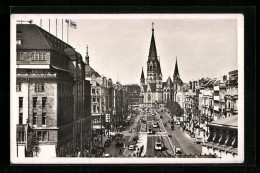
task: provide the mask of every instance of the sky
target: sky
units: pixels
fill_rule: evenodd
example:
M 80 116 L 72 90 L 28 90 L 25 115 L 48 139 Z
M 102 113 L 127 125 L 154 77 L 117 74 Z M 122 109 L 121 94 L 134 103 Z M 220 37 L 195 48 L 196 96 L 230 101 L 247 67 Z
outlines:
M 98 73 L 112 79 L 114 82 L 118 80 L 123 84 L 140 84 L 142 66 L 144 69 L 145 78 L 147 68 L 146 64 L 148 57 L 149 50 L 152 32 L 152 23 L 154 23 L 154 33 L 157 50 L 157 54 L 160 59 L 163 81 L 166 81 L 169 76 L 173 76 L 176 58 L 177 56 L 180 77 L 185 83 L 191 80 L 195 80 L 202 77 L 211 77 L 213 78 L 222 76 L 226 74 L 230 71 L 238 69 L 238 56 L 237 49 L 238 45 L 237 34 L 237 20 L 233 18 L 183 18 L 178 16 L 168 17 L 162 17 L 158 14 L 147 17 L 129 17 L 110 18 L 106 15 L 97 18 L 85 17 L 78 19 L 73 15 L 69 17 L 77 24 L 77 29 L 69 28 L 69 44 L 85 58 L 86 52 L 86 46 L 88 45 L 90 60 L 90 66 L 95 69 Z M 57 37 L 62 39 L 61 18 L 57 19 Z M 56 36 L 56 19 L 51 19 L 50 32 Z M 48 19 L 42 19 L 42 28 L 49 31 Z M 64 21 L 63 34 L 63 40 L 67 43 L 67 27 Z M 40 19 L 33 17 L 33 23 L 40 26 Z

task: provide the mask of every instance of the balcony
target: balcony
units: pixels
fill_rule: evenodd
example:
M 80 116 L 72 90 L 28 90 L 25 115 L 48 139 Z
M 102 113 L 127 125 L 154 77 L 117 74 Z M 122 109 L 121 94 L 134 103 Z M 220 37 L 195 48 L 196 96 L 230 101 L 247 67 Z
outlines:
M 233 100 L 238 100 L 238 95 L 234 95 L 233 98 Z
M 47 111 L 46 107 L 43 107 L 42 109 L 42 113 L 46 113 Z
M 214 96 L 214 100 L 220 101 L 219 100 L 219 96 Z
M 214 111 L 218 111 L 219 113 L 219 106 L 214 106 Z
M 233 98 L 229 95 L 226 95 L 224 96 L 225 100 L 231 100 Z
M 33 113 L 37 113 L 37 107 L 33 107 Z
M 231 108 L 227 108 L 226 107 L 225 112 L 233 112 L 233 109 Z
M 234 116 L 236 114 L 238 114 L 238 110 L 236 109 L 234 109 L 233 112 Z
M 19 113 L 23 113 L 23 108 L 19 108 Z
M 214 86 L 214 91 L 219 91 L 219 86 Z

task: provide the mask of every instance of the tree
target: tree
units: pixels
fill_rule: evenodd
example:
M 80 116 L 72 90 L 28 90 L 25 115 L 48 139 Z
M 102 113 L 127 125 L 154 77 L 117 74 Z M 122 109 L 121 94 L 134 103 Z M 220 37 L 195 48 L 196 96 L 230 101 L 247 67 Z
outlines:
M 171 113 L 172 114 L 176 115 L 178 117 L 183 116 L 181 115 L 185 112 L 183 110 L 177 102 L 171 101 L 169 102 L 168 102 L 166 106 L 167 106 L 167 107 Z
M 39 136 L 36 131 L 30 130 L 28 133 L 27 143 L 26 156 L 29 157 L 33 157 L 34 153 L 36 155 L 34 156 L 38 156 L 39 151 L 40 153 L 39 140 Z

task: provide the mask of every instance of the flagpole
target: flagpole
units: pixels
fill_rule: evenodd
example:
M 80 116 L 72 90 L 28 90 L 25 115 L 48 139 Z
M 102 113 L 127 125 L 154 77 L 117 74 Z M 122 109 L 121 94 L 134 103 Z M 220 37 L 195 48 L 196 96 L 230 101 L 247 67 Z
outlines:
M 63 18 L 62 20 L 62 42 L 63 40 Z
M 49 20 L 49 34 L 50 32 L 50 18 Z
M 68 21 L 67 26 L 67 44 L 69 44 L 68 37 L 69 39 L 69 22 L 71 21 Z
M 56 38 L 57 36 L 57 18 L 56 20 Z

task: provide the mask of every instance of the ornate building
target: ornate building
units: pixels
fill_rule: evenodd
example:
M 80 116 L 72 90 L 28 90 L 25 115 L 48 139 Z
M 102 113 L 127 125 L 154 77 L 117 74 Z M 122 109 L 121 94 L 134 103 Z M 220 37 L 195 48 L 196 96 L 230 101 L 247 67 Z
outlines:
M 151 107 L 155 108 L 164 107 L 165 104 L 169 101 L 176 101 L 176 96 L 177 90 L 181 87 L 183 83 L 180 77 L 178 69 L 177 58 L 176 60 L 175 69 L 173 77 L 173 82 L 170 77 L 169 75 L 167 82 L 162 82 L 163 78 L 161 70 L 160 61 L 158 58 L 157 53 L 154 34 L 154 29 L 152 26 L 152 34 L 149 52 L 147 64 L 147 75 L 146 82 L 143 70 L 142 68 L 142 70 L 140 82 L 141 90 L 141 96 L 143 96 L 143 102 L 141 105 L 144 107 Z
M 17 157 L 32 156 L 26 152 L 28 146 L 29 138 L 28 131 L 37 133 L 39 137 L 39 141 L 40 153 L 34 153 L 33 156 L 36 154 L 40 157 L 49 157 L 64 156 L 71 153 L 67 151 L 75 151 L 87 145 L 84 141 L 87 141 L 88 135 L 86 132 L 90 127 L 90 82 L 85 80 L 85 65 L 80 54 L 74 50 L 71 46 L 34 24 L 17 24 L 17 40 L 16 49 L 17 53 L 16 60 L 16 95 L 17 100 L 16 104 L 18 108 L 17 131 Z

